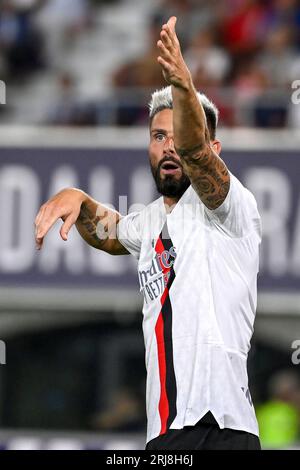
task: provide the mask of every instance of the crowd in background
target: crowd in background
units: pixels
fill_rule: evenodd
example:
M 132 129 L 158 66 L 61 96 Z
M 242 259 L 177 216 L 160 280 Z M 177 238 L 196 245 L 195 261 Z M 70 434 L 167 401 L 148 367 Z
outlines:
M 161 25 L 169 16 L 174 14 L 178 16 L 177 30 L 181 43 L 184 56 L 191 71 L 197 88 L 205 92 L 215 101 L 221 112 L 221 124 L 228 126 L 242 125 L 247 123 L 259 127 L 278 127 L 294 124 L 290 111 L 291 83 L 300 78 L 300 2 L 296 0 L 199 0 L 164 0 L 153 15 L 149 30 L 149 49 L 144 55 L 122 66 L 114 76 L 115 87 L 135 87 L 156 88 L 164 84 L 160 71 L 155 60 L 157 55 L 156 44 Z M 120 124 L 130 124 L 145 120 L 141 109 L 133 113 L 130 105 L 128 110 L 121 109 Z
M 2 79 L 21 82 L 38 69 L 49 67 L 49 59 L 47 56 L 47 51 L 48 43 L 52 41 L 57 34 L 63 34 L 66 38 L 79 33 L 88 23 L 89 11 L 89 3 L 85 0 L 3 0 L 0 5 L 0 70 Z
M 296 0 L 163 0 L 154 3 L 153 11 L 149 14 L 147 49 L 139 56 L 128 60 L 116 66 L 111 78 L 111 94 L 107 100 L 101 100 L 95 96 L 98 112 L 87 113 L 87 119 L 75 120 L 77 109 L 73 102 L 67 119 L 60 105 L 57 113 L 50 113 L 49 122 L 53 124 L 122 125 L 144 125 L 147 121 L 146 103 L 150 92 L 164 84 L 160 68 L 156 62 L 157 53 L 156 44 L 162 24 L 172 15 L 178 16 L 177 30 L 185 58 L 192 73 L 196 87 L 205 92 L 215 101 L 221 112 L 221 125 L 228 126 L 247 125 L 261 127 L 297 126 L 300 114 L 291 106 L 292 82 L 300 78 L 300 1 Z M 63 44 L 69 43 L 93 26 L 93 10 L 102 4 L 123 3 L 119 0 L 2 0 L 0 7 L 0 75 L 2 79 L 21 83 L 38 70 L 51 68 Z M 67 69 L 63 74 L 59 73 L 60 90 L 67 95 L 69 105 L 71 85 L 76 78 Z M 113 105 L 114 113 L 105 111 Z

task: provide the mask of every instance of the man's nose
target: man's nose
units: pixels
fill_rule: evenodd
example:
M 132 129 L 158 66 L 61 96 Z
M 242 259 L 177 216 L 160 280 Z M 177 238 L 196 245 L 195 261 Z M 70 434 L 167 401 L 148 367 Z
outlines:
M 167 137 L 165 141 L 164 149 L 164 153 L 167 153 L 176 154 L 174 143 L 174 139 L 171 137 Z

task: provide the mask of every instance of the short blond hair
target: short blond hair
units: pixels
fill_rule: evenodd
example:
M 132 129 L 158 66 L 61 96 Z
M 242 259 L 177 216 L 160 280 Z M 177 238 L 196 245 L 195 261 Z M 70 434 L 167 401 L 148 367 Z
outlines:
M 172 95 L 171 86 L 168 86 L 156 91 L 151 95 L 151 99 L 148 105 L 149 109 L 149 113 L 150 123 L 151 123 L 154 116 L 159 112 L 165 109 L 173 109 L 173 100 Z M 211 138 L 214 139 L 216 135 L 216 130 L 218 123 L 219 115 L 219 111 L 215 104 L 204 94 L 198 91 L 197 94 L 199 101 L 202 105 L 206 116 L 208 128 L 209 128 Z

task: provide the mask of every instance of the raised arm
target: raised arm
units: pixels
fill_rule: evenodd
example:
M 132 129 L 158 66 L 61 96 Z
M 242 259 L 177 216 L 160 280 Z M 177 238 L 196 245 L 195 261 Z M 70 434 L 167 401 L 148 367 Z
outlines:
M 68 188 L 60 192 L 44 204 L 41 207 L 35 220 L 36 232 L 36 241 L 37 249 L 41 249 L 43 244 L 44 238 L 50 229 L 58 219 L 62 219 L 64 222 L 60 230 L 60 235 L 63 240 L 67 242 L 69 230 L 75 224 L 78 231 L 82 237 L 87 243 L 95 248 L 106 252 L 113 255 L 123 255 L 129 253 L 118 240 L 116 232 L 117 225 L 121 217 L 119 213 L 99 203 L 84 192 L 78 189 L 72 188 Z
M 167 24 L 163 25 L 160 39 L 157 44 L 160 54 L 158 61 L 161 66 L 165 80 L 172 86 L 174 143 L 177 154 L 180 156 L 184 170 L 190 180 L 193 187 L 204 204 L 210 209 L 215 209 L 220 206 L 225 199 L 229 189 L 230 177 L 227 167 L 215 151 L 214 146 L 218 149 L 218 144 L 211 141 L 204 110 L 197 96 L 190 72 L 182 56 L 179 42 L 175 31 L 176 17 L 171 17 Z

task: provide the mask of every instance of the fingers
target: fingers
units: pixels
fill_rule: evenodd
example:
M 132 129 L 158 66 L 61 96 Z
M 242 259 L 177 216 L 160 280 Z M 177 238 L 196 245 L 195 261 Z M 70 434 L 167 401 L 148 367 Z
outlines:
M 163 25 L 160 35 L 160 40 L 156 43 L 160 51 L 161 58 L 165 60 L 165 61 L 169 61 L 173 58 L 178 54 L 178 50 L 179 42 L 176 35 L 175 30 L 175 25 L 177 20 L 176 17 L 171 17 L 167 23 Z
M 52 218 L 47 219 L 44 221 L 42 220 L 40 224 L 36 227 L 36 231 L 35 235 L 36 245 L 37 249 L 41 249 L 43 242 L 45 236 L 48 232 L 57 219 L 56 217 L 52 217 Z
M 171 30 L 175 33 L 175 28 L 177 20 L 177 17 L 173 16 L 168 20 L 168 22 L 167 23 Z
M 171 17 L 167 23 L 163 25 L 160 35 L 160 39 L 157 44 L 160 54 L 157 60 L 162 67 L 165 74 L 169 75 L 174 71 L 172 67 L 177 63 L 181 53 L 180 49 L 180 45 L 175 31 L 175 26 L 177 19 L 176 17 Z
M 169 49 L 173 48 L 174 47 L 172 42 L 168 34 L 165 30 L 162 30 L 160 34 L 161 39 L 164 45 Z
M 172 55 L 171 53 L 160 39 L 157 43 L 157 45 L 160 51 L 160 53 L 163 59 L 170 61 L 172 59 Z
M 50 208 L 46 206 L 42 206 L 36 218 L 35 224 L 36 226 L 35 235 L 36 247 L 39 251 L 42 248 L 43 242 L 45 236 L 56 221 L 60 218 L 60 214 Z
M 35 235 L 36 247 L 39 251 L 42 247 L 43 240 L 41 236 L 40 238 L 39 226 L 42 219 L 43 215 L 45 211 L 45 207 L 46 206 L 42 205 L 36 217 L 35 222 Z
M 43 238 L 37 238 L 37 236 L 35 240 L 36 244 L 36 248 L 37 250 L 41 250 L 43 243 Z
M 171 73 L 172 71 L 172 66 L 165 60 L 160 55 L 157 59 L 158 62 L 163 68 L 167 73 Z
M 36 248 L 38 250 L 40 250 L 42 247 L 44 239 L 44 237 L 40 231 L 36 228 L 35 236 Z
M 45 206 L 43 204 L 40 209 L 35 219 L 35 226 L 37 227 L 39 224 L 43 216 L 45 210 Z
M 76 220 L 72 215 L 69 215 L 64 222 L 60 230 L 60 234 L 61 238 L 65 241 L 67 241 L 68 237 L 68 234 L 71 228 L 74 224 Z
M 188 90 L 190 86 L 191 78 L 189 70 L 183 58 L 181 51 L 180 43 L 177 37 L 175 29 L 177 18 L 173 16 L 169 19 L 167 23 L 163 25 L 160 34 L 160 40 L 156 43 L 159 50 L 159 57 L 156 59 L 161 66 L 164 79 L 168 84 Z
M 176 34 L 175 27 L 175 26 L 177 19 L 176 17 L 171 17 L 168 21 L 167 23 L 162 26 L 162 33 L 165 33 L 168 37 L 169 41 L 171 42 L 173 46 L 178 46 L 179 42 Z

